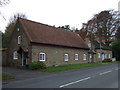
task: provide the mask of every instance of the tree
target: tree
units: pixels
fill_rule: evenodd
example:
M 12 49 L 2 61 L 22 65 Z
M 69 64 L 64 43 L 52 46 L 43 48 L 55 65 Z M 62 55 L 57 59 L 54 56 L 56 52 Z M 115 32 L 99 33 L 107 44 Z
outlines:
M 61 28 L 67 30 L 71 30 L 70 27 L 70 25 L 66 25 L 64 26 L 60 26 L 57 28 Z
M 2 34 L 3 34 L 0 30 L 0 48 L 2 48 Z
M 2 46 L 5 48 L 8 48 L 11 37 L 12 33 L 14 29 L 15 24 L 17 20 L 17 18 L 27 18 L 25 14 L 22 14 L 18 13 L 16 14 L 10 18 L 10 22 L 6 28 L 5 33 L 2 34 L 2 44 L 3 42 Z
M 24 14 L 22 13 L 18 13 L 14 15 L 9 19 L 10 23 L 16 23 L 16 22 L 18 18 L 26 18 L 28 17 Z
M 120 17 L 118 17 L 120 14 L 120 13 L 112 10 L 104 10 L 106 11 L 102 11 L 99 13 L 94 15 L 92 19 L 90 19 L 87 23 L 83 23 L 83 26 L 81 30 L 85 31 L 86 32 L 88 33 L 85 35 L 89 36 L 90 40 L 91 46 L 90 50 L 93 51 L 94 49 L 93 44 L 93 40 L 95 40 L 99 41 L 100 45 L 100 53 L 102 53 L 101 43 L 104 39 L 106 43 L 108 46 L 111 42 L 111 38 L 113 38 L 115 33 L 116 33 L 117 28 L 120 26 Z M 93 54 L 93 52 L 91 52 L 92 57 L 92 61 L 94 59 Z
M 110 45 L 108 44 L 112 42 L 111 41 L 119 26 L 120 26 L 119 22 L 120 24 L 120 18 L 118 17 L 120 14 L 120 13 L 112 10 L 107 10 L 109 11 L 103 11 L 97 15 L 97 22 L 98 26 L 97 29 L 98 27 L 97 33 L 98 31 L 99 35 L 101 34 L 102 35 L 102 39 L 104 39 L 105 40 L 107 45 Z
M 115 41 L 112 43 L 112 45 L 113 57 L 117 58 L 115 59 L 118 60 L 120 61 L 120 54 L 119 56 L 120 50 L 120 39 Z
M 1 7 L 5 6 L 10 3 L 10 0 L 0 0 L 0 5 Z M 1 11 L 0 10 L 0 15 L 5 21 L 5 18 Z
M 110 10 L 104 10 L 106 11 L 101 11 L 101 12 L 95 15 L 94 16 L 91 20 L 88 21 L 84 27 L 89 33 L 93 33 L 95 36 L 95 37 L 99 39 L 99 41 L 105 40 L 108 46 L 110 42 L 111 44 L 112 37 L 113 39 L 115 32 L 116 34 L 116 31 L 120 25 L 120 16 L 119 18 L 120 13 L 116 11 Z
M 116 37 L 115 35 L 116 39 L 120 39 L 120 26 L 117 30 Z
M 0 0 L 0 6 L 4 6 L 10 3 L 10 0 Z

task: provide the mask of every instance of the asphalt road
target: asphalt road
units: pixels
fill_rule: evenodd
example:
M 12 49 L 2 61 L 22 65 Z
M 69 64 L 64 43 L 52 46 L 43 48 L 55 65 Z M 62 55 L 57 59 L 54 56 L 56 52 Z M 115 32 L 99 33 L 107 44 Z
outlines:
M 51 74 L 47 76 L 43 76 L 31 79 L 28 80 L 18 81 L 11 83 L 3 85 L 3 88 L 118 88 L 118 73 L 119 67 L 118 69 L 118 64 L 110 64 L 112 65 L 107 65 L 94 67 L 85 69 L 80 69 L 65 71 L 52 74 Z

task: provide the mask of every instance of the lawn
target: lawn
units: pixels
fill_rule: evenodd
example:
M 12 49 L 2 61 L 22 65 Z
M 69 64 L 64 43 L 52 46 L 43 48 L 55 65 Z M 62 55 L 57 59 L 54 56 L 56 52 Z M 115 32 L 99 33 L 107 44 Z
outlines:
M 1 76 L 2 78 L 2 80 L 6 80 L 15 79 L 15 77 L 11 75 L 5 73 L 1 73 L 3 74 L 0 74 L 0 78 Z M 1 78 L 0 79 L 1 81 Z
M 56 72 L 68 70 L 75 69 L 85 68 L 90 67 L 98 66 L 108 64 L 118 63 L 116 62 L 103 62 L 101 63 L 91 63 L 77 64 L 67 65 L 63 66 L 49 67 L 45 69 L 40 70 L 42 71 L 47 72 Z

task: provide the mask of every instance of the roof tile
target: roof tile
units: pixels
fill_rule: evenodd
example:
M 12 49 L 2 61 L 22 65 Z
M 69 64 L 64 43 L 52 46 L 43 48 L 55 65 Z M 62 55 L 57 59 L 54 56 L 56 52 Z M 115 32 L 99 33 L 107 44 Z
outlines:
M 87 45 L 84 43 L 83 39 L 74 32 L 67 31 L 63 29 L 58 28 L 51 26 L 40 23 L 39 23 L 25 19 L 19 18 L 19 20 L 23 27 L 28 37 L 31 42 L 39 43 L 48 44 L 56 45 L 65 46 L 71 47 L 82 48 L 88 49 Z

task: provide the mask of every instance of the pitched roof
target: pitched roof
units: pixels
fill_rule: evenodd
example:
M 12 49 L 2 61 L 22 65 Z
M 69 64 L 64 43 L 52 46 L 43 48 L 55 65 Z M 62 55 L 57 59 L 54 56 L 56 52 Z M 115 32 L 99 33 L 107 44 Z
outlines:
M 77 33 L 81 36 L 83 40 L 87 37 L 86 36 L 87 32 L 85 31 L 80 30 L 79 32 L 75 32 Z
M 96 49 L 100 49 L 100 43 L 98 41 L 94 40 L 93 43 L 94 44 Z M 101 43 L 101 49 L 108 50 L 110 50 L 110 48 L 102 42 Z
M 84 43 L 83 39 L 74 32 L 67 31 L 63 29 L 58 28 L 51 26 L 40 23 L 39 23 L 25 19 L 20 18 L 17 20 L 19 20 L 22 25 L 22 26 L 24 29 L 31 43 L 32 42 L 44 44 L 56 45 L 63 46 L 71 47 L 80 48 L 88 49 L 87 45 Z

